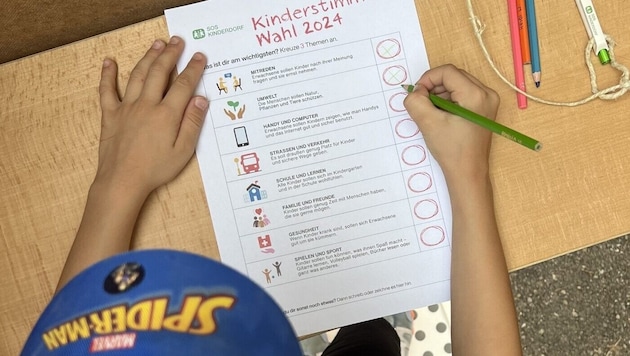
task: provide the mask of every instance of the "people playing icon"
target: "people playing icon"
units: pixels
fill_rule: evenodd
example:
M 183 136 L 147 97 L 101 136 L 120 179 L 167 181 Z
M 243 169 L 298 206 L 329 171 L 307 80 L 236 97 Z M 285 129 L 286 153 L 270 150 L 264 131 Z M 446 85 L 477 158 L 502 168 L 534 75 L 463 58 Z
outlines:
M 261 272 L 264 274 L 266 278 L 266 281 L 269 285 L 271 282 L 271 275 L 270 277 L 271 270 L 270 270 L 266 268 L 264 268 L 266 269 Z
M 279 278 L 282 274 L 281 273 L 280 267 L 282 263 L 278 261 L 277 261 L 271 265 L 276 268 L 277 277 L 278 276 Z

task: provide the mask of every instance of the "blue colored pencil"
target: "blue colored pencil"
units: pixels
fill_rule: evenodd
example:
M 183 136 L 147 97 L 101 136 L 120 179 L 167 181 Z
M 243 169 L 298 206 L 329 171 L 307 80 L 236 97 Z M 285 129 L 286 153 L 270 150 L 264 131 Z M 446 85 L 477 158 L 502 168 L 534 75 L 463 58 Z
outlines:
M 538 36 L 536 20 L 536 16 L 534 0 L 525 0 L 526 8 L 526 14 L 530 47 L 532 76 L 535 83 L 536 87 L 540 87 L 541 75 L 541 70 L 539 48 Z

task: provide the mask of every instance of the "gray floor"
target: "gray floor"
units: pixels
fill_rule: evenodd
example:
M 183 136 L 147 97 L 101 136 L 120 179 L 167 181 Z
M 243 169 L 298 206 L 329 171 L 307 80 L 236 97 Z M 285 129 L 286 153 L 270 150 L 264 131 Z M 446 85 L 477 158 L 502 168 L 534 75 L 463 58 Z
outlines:
M 512 282 L 519 318 L 524 355 L 548 356 L 563 355 L 573 356 L 590 355 L 604 355 L 609 356 L 630 355 L 630 236 L 625 236 L 511 273 Z

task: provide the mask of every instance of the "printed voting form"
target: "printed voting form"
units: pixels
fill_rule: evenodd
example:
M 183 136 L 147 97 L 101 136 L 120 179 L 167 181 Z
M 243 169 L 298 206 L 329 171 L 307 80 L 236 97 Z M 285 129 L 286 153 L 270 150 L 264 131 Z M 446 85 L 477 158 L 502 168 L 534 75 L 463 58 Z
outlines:
M 429 67 L 414 0 L 377 1 L 373 0 L 309 0 L 273 1 L 235 0 L 202 2 L 165 11 L 170 33 L 186 39 L 186 50 L 177 68 L 181 71 L 196 50 L 209 58 L 198 92 L 212 101 L 196 151 L 222 261 L 255 281 L 278 302 L 300 336 L 449 300 L 451 207 L 442 172 L 425 145 L 421 133 L 402 105 L 406 94 L 400 84 L 414 83 Z

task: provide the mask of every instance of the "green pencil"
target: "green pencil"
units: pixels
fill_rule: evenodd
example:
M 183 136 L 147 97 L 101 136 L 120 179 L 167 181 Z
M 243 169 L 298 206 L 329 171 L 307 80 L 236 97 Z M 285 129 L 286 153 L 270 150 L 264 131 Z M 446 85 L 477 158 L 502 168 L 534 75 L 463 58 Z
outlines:
M 476 124 L 504 137 L 535 151 L 540 151 L 542 148 L 542 144 L 538 141 L 532 138 L 478 114 L 464 108 L 450 101 L 430 93 L 429 98 L 434 105 L 439 108 L 452 114 L 456 115 Z M 414 87 L 413 85 L 401 85 L 409 93 L 413 91 Z

